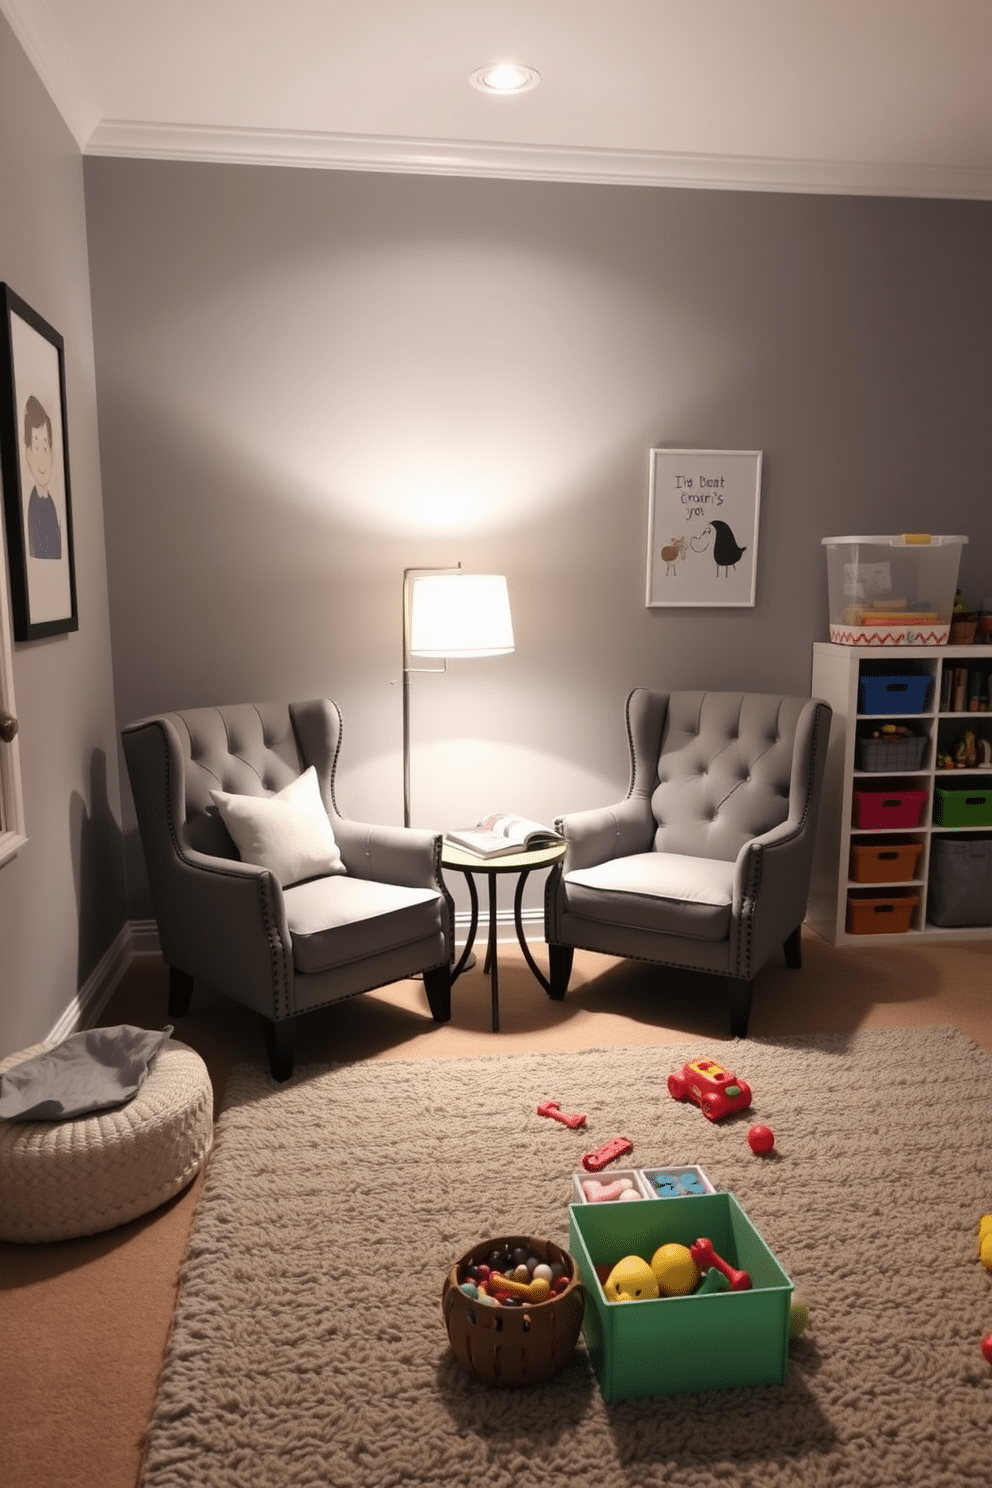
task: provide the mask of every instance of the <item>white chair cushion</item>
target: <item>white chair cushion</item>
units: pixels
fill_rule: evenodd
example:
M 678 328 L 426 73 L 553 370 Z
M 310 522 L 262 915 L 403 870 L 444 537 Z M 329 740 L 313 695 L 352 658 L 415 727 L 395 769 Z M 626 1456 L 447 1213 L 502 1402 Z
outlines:
M 583 916 L 633 928 L 710 940 L 726 939 L 729 933 L 735 864 L 717 859 L 698 858 L 685 855 L 653 852 L 617 858 L 590 868 L 565 873 L 570 911 Z
M 317 973 L 368 955 L 372 946 L 377 953 L 407 945 L 439 933 L 444 900 L 436 891 L 381 883 L 352 876 L 334 877 L 299 884 L 284 891 L 284 903 L 292 941 L 294 966 L 302 973 Z M 370 938 L 368 920 L 377 919 L 374 940 Z

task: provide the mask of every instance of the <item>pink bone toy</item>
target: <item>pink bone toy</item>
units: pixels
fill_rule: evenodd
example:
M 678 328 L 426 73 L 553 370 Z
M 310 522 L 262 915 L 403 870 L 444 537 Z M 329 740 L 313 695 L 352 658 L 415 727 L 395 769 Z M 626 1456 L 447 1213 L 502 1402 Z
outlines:
M 690 1256 L 702 1272 L 715 1266 L 728 1280 L 731 1291 L 741 1291 L 750 1289 L 752 1284 L 749 1272 L 734 1269 L 716 1253 L 711 1240 L 704 1238 L 699 1238 L 690 1247 Z
M 581 1185 L 586 1196 L 588 1202 L 605 1202 L 619 1199 L 623 1193 L 634 1189 L 634 1182 L 630 1179 L 616 1179 L 611 1183 L 603 1184 L 598 1179 L 591 1179 L 581 1180 Z
M 585 1113 L 564 1113 L 560 1111 L 557 1102 L 549 1099 L 540 1103 L 537 1108 L 537 1113 L 542 1116 L 549 1117 L 574 1130 L 585 1125 L 587 1118 Z

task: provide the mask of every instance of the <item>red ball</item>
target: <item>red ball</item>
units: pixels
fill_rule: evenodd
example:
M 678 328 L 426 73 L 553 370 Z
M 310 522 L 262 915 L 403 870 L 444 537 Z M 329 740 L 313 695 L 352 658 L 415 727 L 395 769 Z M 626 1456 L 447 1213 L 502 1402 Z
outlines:
M 772 1129 L 765 1125 L 757 1124 L 750 1127 L 747 1139 L 753 1153 L 760 1155 L 770 1152 L 774 1147 L 775 1138 Z
M 984 1358 L 992 1365 L 992 1333 L 988 1333 L 982 1340 L 981 1345 L 981 1350 Z

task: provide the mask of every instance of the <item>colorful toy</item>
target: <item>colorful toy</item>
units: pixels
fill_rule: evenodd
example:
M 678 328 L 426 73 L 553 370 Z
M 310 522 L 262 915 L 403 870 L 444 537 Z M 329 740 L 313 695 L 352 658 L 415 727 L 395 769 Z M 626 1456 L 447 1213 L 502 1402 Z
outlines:
M 709 1120 L 716 1121 L 732 1113 L 746 1109 L 751 1105 L 752 1093 L 747 1083 L 725 1069 L 712 1059 L 704 1057 L 685 1063 L 681 1070 L 668 1076 L 668 1090 L 673 1099 L 680 1101 L 692 1100 Z
M 633 1143 L 623 1135 L 612 1139 L 595 1151 L 585 1154 L 582 1158 L 582 1165 L 587 1171 L 596 1172 L 600 1171 L 611 1162 L 633 1150 Z
M 517 1297 L 530 1302 L 538 1302 L 546 1300 L 551 1293 L 551 1283 L 543 1278 L 536 1278 L 526 1283 L 520 1280 L 515 1280 L 497 1273 L 492 1273 L 485 1284 L 485 1288 L 489 1295 L 501 1300 L 506 1296 Z
M 585 1125 L 588 1117 L 583 1113 L 564 1113 L 560 1111 L 557 1102 L 550 1100 L 546 1100 L 537 1105 L 537 1114 L 553 1119 L 573 1130 Z
M 793 1298 L 790 1305 L 790 1314 L 789 1335 L 790 1339 L 795 1339 L 801 1336 L 808 1326 L 809 1322 L 809 1313 L 807 1304 L 799 1298 Z
M 687 1246 L 673 1242 L 662 1245 L 654 1253 L 650 1262 L 661 1296 L 685 1295 L 693 1292 L 700 1280 L 701 1271 Z
M 605 1294 L 610 1301 L 616 1302 L 637 1300 L 645 1298 L 657 1298 L 659 1294 L 658 1282 L 651 1266 L 641 1256 L 626 1256 L 613 1266 L 603 1287 Z
M 981 1344 L 981 1351 L 986 1361 L 992 1364 L 992 1332 L 983 1337 Z
M 765 1155 L 773 1150 L 775 1141 L 774 1134 L 771 1128 L 762 1124 L 755 1124 L 749 1129 L 747 1137 L 748 1143 L 753 1153 L 757 1155 Z
M 635 1200 L 641 1197 L 632 1179 L 626 1178 L 619 1178 L 608 1184 L 603 1184 L 599 1180 L 590 1178 L 581 1181 L 581 1186 L 588 1202 L 592 1203 L 616 1201 Z
M 544 1302 L 557 1296 L 569 1286 L 565 1265 L 559 1262 L 548 1263 L 520 1246 L 511 1251 L 495 1249 L 489 1253 L 486 1263 L 474 1262 L 464 1267 L 457 1278 L 459 1288 L 466 1296 L 491 1306 L 516 1307 Z
M 654 1174 L 651 1180 L 660 1197 L 675 1197 L 681 1195 L 704 1194 L 712 1191 L 702 1180 L 698 1174 L 687 1171 L 663 1171 Z
M 992 1214 L 986 1214 L 979 1220 L 978 1243 L 979 1256 L 983 1264 L 992 1272 Z
M 717 1267 L 711 1267 L 703 1276 L 701 1281 L 694 1294 L 698 1296 L 711 1293 L 716 1293 L 729 1290 L 729 1282 L 722 1272 Z
M 696 1240 L 690 1248 L 691 1257 L 702 1272 L 715 1266 L 723 1273 L 729 1282 L 731 1291 L 749 1290 L 752 1284 L 750 1276 L 746 1271 L 734 1269 L 715 1252 L 712 1242 L 707 1238 L 701 1238 Z

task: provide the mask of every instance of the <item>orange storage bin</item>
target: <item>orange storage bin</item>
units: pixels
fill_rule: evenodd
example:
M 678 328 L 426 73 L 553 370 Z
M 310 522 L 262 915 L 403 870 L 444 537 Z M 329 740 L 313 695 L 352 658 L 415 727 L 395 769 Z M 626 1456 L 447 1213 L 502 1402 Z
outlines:
M 846 928 L 849 935 L 906 933 L 909 929 L 913 914 L 918 903 L 918 896 L 912 894 L 886 897 L 864 897 L 848 895 Z
M 857 883 L 882 883 L 909 880 L 916 877 L 918 862 L 924 846 L 920 843 L 909 842 L 900 844 L 851 845 L 849 877 Z

